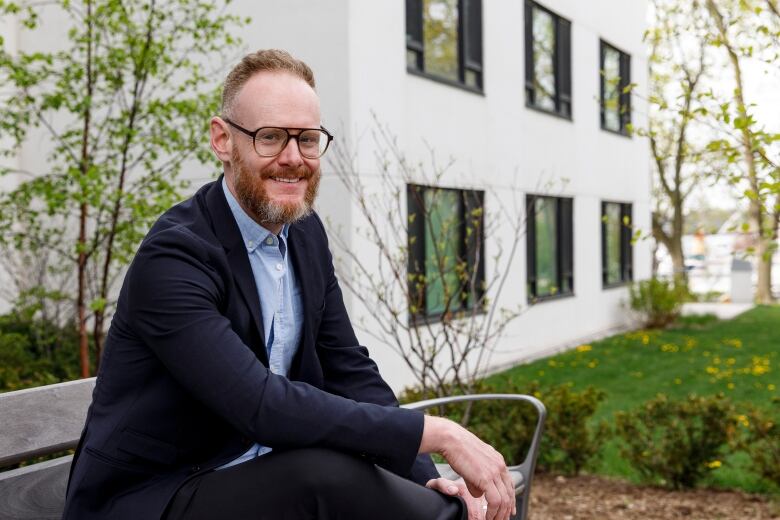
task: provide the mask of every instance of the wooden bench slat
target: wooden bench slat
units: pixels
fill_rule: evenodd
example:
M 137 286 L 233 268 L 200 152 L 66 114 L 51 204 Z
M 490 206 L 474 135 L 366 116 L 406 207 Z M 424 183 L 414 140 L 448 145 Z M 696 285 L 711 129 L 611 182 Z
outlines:
M 0 518 L 6 520 L 37 520 L 60 519 L 64 506 L 68 472 L 72 461 L 72 456 L 67 456 L 6 472 L 0 474 Z
M 10 465 L 40 455 L 48 454 L 75 447 L 83 427 L 95 382 L 95 378 L 91 378 L 0 394 L 0 467 Z

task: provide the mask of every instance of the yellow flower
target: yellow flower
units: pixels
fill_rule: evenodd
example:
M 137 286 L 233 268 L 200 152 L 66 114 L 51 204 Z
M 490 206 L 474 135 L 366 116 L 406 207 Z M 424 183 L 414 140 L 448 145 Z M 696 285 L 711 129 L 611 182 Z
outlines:
M 769 384 L 768 383 L 767 388 L 769 391 L 774 391 L 776 387 L 774 384 Z
M 707 466 L 711 469 L 716 469 L 721 467 L 722 465 L 721 461 L 717 460 L 714 460 L 709 462 L 708 461 Z
M 646 345 L 648 344 L 650 339 L 649 335 L 645 334 L 642 337 L 642 342 L 645 346 Z
M 735 388 L 735 384 L 730 382 L 730 383 L 727 384 L 727 388 L 730 389 L 730 390 Z
M 598 361 L 596 360 L 594 360 L 587 364 L 588 368 L 594 368 L 598 365 Z
M 749 423 L 748 419 L 746 415 L 738 415 L 737 420 L 739 423 L 746 427 L 750 426 L 749 425 Z
M 592 346 L 588 344 L 583 344 L 585 345 L 581 345 L 576 348 L 577 352 L 588 352 L 592 350 Z
M 706 368 L 706 372 L 709 374 L 717 374 L 718 372 L 718 367 L 708 366 Z
M 679 378 L 675 378 L 674 381 L 674 382 L 676 385 L 680 385 L 682 382 L 683 381 Z

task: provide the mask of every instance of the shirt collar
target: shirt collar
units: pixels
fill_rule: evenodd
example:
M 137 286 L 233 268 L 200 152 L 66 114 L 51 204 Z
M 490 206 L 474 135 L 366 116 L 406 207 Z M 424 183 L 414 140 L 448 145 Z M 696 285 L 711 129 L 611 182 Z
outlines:
M 241 235 L 248 252 L 251 253 L 266 240 L 269 236 L 273 239 L 276 236 L 270 231 L 252 219 L 243 209 L 228 188 L 226 183 L 226 179 L 223 176 L 222 183 L 222 187 L 229 206 L 237 224 Z M 280 238 L 286 241 L 289 229 L 289 224 L 285 223 L 279 235 Z

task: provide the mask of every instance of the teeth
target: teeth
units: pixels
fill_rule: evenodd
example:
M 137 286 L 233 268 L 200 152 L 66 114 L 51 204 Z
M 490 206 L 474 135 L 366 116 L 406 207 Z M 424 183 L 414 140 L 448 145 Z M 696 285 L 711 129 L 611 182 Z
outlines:
M 278 182 L 289 183 L 296 183 L 301 180 L 299 179 L 301 178 L 286 178 L 272 177 L 272 179 Z

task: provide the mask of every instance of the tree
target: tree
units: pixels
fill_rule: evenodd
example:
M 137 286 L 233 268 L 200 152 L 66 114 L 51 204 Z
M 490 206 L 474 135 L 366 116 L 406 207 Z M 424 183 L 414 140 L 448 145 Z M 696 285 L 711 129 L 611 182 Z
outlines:
M 730 173 L 730 182 L 741 187 L 743 197 L 747 200 L 750 219 L 755 232 L 755 251 L 758 267 L 756 300 L 760 303 L 771 303 L 772 257 L 777 248 L 778 228 L 780 224 L 780 134 L 769 131 L 754 117 L 758 108 L 748 100 L 747 81 L 744 72 L 745 64 L 751 60 L 757 60 L 772 64 L 779 52 L 780 18 L 775 0 L 707 0 L 706 6 L 713 21 L 712 45 L 725 52 L 733 83 L 733 96 L 721 102 L 717 116 L 724 129 L 724 136 L 711 142 L 709 148 L 722 154 L 733 167 Z
M 357 248 L 340 232 L 331 233 L 336 253 L 344 256 L 338 264 L 343 285 L 371 313 L 368 320 L 356 320 L 356 326 L 382 344 L 387 345 L 400 355 L 412 373 L 423 396 L 442 396 L 454 390 L 470 394 L 476 380 L 484 374 L 494 348 L 508 324 L 522 313 L 522 307 L 503 305 L 502 300 L 506 280 L 525 229 L 525 220 L 521 211 L 509 210 L 495 197 L 490 198 L 492 211 L 486 212 L 480 198 L 486 193 L 476 190 L 455 191 L 439 188 L 454 161 L 439 164 L 432 151 L 430 164 L 412 164 L 407 160 L 394 137 L 375 118 L 373 137 L 377 155 L 378 175 L 365 176 L 355 165 L 355 158 L 348 148 L 337 146 L 332 157 L 333 169 L 357 208 L 357 236 L 368 244 Z M 485 244 L 490 238 L 490 269 L 486 271 Z M 459 205 L 464 208 L 461 214 L 453 210 Z M 409 254 L 417 248 L 421 255 Z
M 678 3 L 665 0 L 653 0 L 654 24 L 645 34 L 651 50 L 650 65 L 649 129 L 639 131 L 648 137 L 655 169 L 655 205 L 652 217 L 652 233 L 656 241 L 664 245 L 671 257 L 675 276 L 686 277 L 682 239 L 685 232 L 686 201 L 702 181 L 702 149 L 695 145 L 690 134 L 691 125 L 696 123 L 696 117 L 706 110 L 700 101 L 704 92 L 707 63 L 707 34 L 701 5 L 697 1 Z
M 208 68 L 226 62 L 238 43 L 232 30 L 246 21 L 225 13 L 225 3 L 187 0 L 59 0 L 52 2 L 12 2 L 0 0 L 0 16 L 17 18 L 21 29 L 43 34 L 47 23 L 61 23 L 69 28 L 61 50 L 12 53 L 5 41 L 0 56 L 0 84 L 5 85 L 0 95 L 0 144 L 11 143 L 0 150 L 7 157 L 13 157 L 24 143 L 33 143 L 47 157 L 43 171 L 22 171 L 7 166 L 0 171 L 22 177 L 18 186 L 0 196 L 0 244 L 6 249 L 49 259 L 42 280 L 33 286 L 41 309 L 52 303 L 52 293 L 72 303 L 71 315 L 78 329 L 82 377 L 90 376 L 88 325 L 97 363 L 100 357 L 105 324 L 112 312 L 116 283 L 153 219 L 178 199 L 185 184 L 177 178 L 184 162 L 194 160 L 207 164 L 211 159 L 203 140 L 209 117 L 218 110 L 217 86 Z

